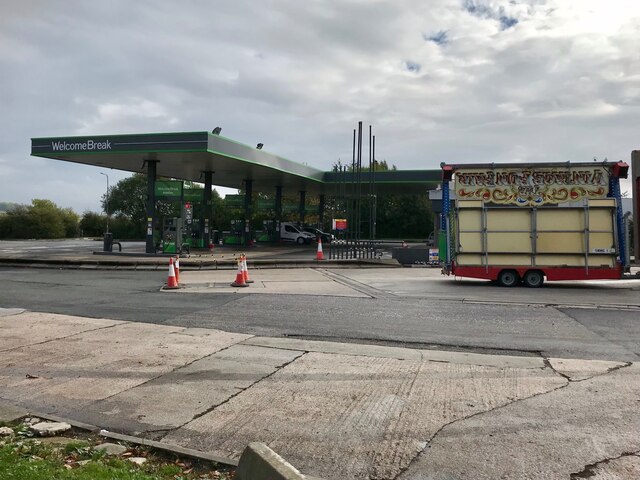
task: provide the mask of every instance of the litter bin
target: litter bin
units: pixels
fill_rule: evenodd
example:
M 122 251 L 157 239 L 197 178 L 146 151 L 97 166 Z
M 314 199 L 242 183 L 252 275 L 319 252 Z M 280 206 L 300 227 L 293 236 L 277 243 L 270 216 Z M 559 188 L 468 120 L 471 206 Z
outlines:
M 112 252 L 113 248 L 113 234 L 111 233 L 104 233 L 103 246 L 103 251 L 106 252 Z

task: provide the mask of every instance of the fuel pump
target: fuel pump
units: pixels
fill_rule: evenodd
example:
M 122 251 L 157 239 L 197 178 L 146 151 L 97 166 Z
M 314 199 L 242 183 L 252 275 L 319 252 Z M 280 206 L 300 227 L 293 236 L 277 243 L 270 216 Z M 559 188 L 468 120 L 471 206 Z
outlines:
M 162 253 L 181 253 L 181 248 L 183 241 L 183 229 L 182 225 L 183 223 L 181 218 L 163 218 L 162 235 Z

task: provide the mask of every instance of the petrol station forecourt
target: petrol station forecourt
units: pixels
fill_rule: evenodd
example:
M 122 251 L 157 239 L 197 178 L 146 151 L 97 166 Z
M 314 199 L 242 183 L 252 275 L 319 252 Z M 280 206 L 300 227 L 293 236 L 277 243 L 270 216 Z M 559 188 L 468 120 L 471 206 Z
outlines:
M 208 206 L 211 201 L 211 189 L 213 185 L 244 190 L 242 202 L 244 221 L 250 222 L 252 215 L 251 199 L 254 192 L 262 192 L 275 196 L 273 209 L 276 222 L 282 219 L 282 195 L 296 195 L 300 201 L 297 211 L 299 223 L 304 224 L 306 198 L 316 195 L 319 199 L 317 214 L 321 225 L 325 219 L 325 199 L 335 193 L 339 182 L 355 183 L 358 179 L 350 172 L 346 172 L 340 179 L 335 171 L 324 171 L 285 159 L 256 147 L 251 147 L 214 133 L 202 132 L 163 133 L 32 138 L 31 152 L 33 156 L 146 174 L 147 178 L 147 220 L 146 253 L 155 253 L 154 235 L 160 227 L 155 212 L 155 202 L 158 197 L 157 178 L 162 177 L 204 183 L 203 204 Z M 376 193 L 426 194 L 440 182 L 440 170 L 396 170 L 375 172 Z M 209 245 L 212 236 L 210 211 L 206 209 L 199 227 L 203 246 Z M 250 239 L 247 225 L 242 244 L 247 245 Z

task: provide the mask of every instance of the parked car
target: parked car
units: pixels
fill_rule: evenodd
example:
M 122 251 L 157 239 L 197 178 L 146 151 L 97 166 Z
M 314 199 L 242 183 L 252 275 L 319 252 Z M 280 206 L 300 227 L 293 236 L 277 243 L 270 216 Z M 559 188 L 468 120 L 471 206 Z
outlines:
M 303 230 L 298 227 L 292 223 L 287 222 L 283 222 L 280 226 L 280 239 L 283 241 L 289 241 L 297 243 L 299 245 L 305 244 L 310 244 L 313 239 L 315 238 L 315 234 Z
M 332 234 L 324 232 L 316 228 L 312 227 L 305 227 L 303 231 L 313 234 L 316 238 L 320 237 L 323 243 L 330 244 L 335 238 L 336 237 Z

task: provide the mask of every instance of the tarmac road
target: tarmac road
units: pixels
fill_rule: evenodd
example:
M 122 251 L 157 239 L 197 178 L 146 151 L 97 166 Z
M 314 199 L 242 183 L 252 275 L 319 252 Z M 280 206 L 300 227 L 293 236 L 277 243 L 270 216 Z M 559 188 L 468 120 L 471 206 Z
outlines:
M 159 291 L 167 276 L 165 271 L 90 270 L 0 268 L 0 414 L 4 403 L 91 424 L 117 432 L 138 435 L 236 460 L 249 441 L 262 441 L 304 472 L 331 480 L 509 479 L 638 478 L 640 467 L 638 400 L 640 389 L 640 304 L 638 281 L 604 283 L 548 285 L 540 289 L 506 289 L 479 282 L 441 278 L 436 270 L 417 268 L 337 268 L 253 269 L 251 288 L 230 288 L 234 270 L 182 271 L 180 290 Z M 27 308 L 28 312 L 4 311 L 2 307 Z
M 528 289 L 507 289 L 469 282 L 459 284 L 439 277 L 432 269 L 373 269 L 335 270 L 317 274 L 339 281 L 348 292 L 358 292 L 358 297 L 349 296 L 236 293 L 225 286 L 201 294 L 186 288 L 177 294 L 158 291 L 166 279 L 164 272 L 104 271 L 2 268 L 0 272 L 0 307 L 92 317 L 191 327 L 217 328 L 225 331 L 276 337 L 280 336 L 349 342 L 406 346 L 431 349 L 461 349 L 482 352 L 609 360 L 628 362 L 640 360 L 640 313 L 637 284 L 616 286 L 596 285 L 547 286 L 534 292 Z M 253 270 L 253 278 L 268 277 L 269 271 Z M 597 308 L 600 303 L 625 305 L 625 308 Z M 291 270 L 291 280 L 295 282 L 296 270 Z M 424 287 L 421 297 L 418 288 L 421 281 Z M 233 276 L 229 271 L 217 274 Z

